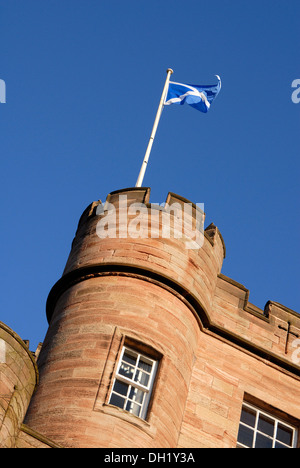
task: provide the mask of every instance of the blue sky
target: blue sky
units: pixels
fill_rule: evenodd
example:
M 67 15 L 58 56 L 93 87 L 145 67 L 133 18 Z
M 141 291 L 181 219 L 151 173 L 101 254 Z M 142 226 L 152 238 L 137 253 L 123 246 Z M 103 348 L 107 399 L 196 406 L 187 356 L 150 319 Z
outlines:
M 207 115 L 200 113 L 188 106 L 172 106 L 164 108 L 143 185 L 151 187 L 151 202 L 163 203 L 169 190 L 198 203 L 205 203 L 206 225 L 213 221 L 222 233 L 227 251 L 222 272 L 249 288 L 251 302 L 262 308 L 268 300 L 273 300 L 299 312 L 299 146 L 300 105 L 292 102 L 292 81 L 299 78 L 300 4 L 298 0 L 217 0 L 210 2 L 199 0 L 50 0 L 0 0 L 0 78 L 6 82 L 6 104 L 0 104 L 1 205 L 1 289 L 0 320 L 12 328 L 24 339 L 30 339 L 32 349 L 43 339 L 47 328 L 45 305 L 48 293 L 62 273 L 81 213 L 90 202 L 104 198 L 113 190 L 134 186 L 147 145 L 168 68 L 174 68 L 173 81 L 200 84 L 215 84 L 215 73 L 222 77 L 222 89 Z

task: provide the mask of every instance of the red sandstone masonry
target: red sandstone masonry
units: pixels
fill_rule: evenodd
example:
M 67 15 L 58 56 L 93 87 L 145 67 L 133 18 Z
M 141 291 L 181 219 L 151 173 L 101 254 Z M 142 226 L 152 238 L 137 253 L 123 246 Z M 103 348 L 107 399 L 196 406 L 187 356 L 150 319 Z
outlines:
M 197 355 L 197 359 L 193 372 L 181 434 L 179 441 L 179 447 L 235 447 L 242 401 L 245 393 L 250 394 L 263 402 L 299 419 L 300 415 L 299 402 L 299 380 L 280 372 L 276 369 L 242 352 L 235 348 L 206 335 L 202 335 L 201 342 Z
M 149 424 L 156 427 L 155 436 L 144 436 L 148 446 L 155 447 L 168 432 L 168 446 L 176 446 L 191 373 L 193 356 L 199 331 L 196 319 L 186 306 L 168 292 L 153 284 L 132 278 L 118 278 L 118 284 L 122 289 L 115 292 L 108 276 L 88 280 L 70 288 L 61 298 L 57 306 L 54 321 L 57 325 L 54 330 L 55 337 L 50 327 L 40 359 L 41 384 L 33 399 L 32 408 L 27 418 L 27 424 L 62 445 L 77 446 L 75 435 L 81 440 L 80 445 L 91 446 L 93 440 L 85 435 L 91 421 L 98 422 L 100 432 L 105 408 L 101 406 L 105 401 L 96 401 L 101 411 L 93 413 L 100 378 L 103 372 L 110 344 L 109 336 L 102 342 L 103 334 L 97 332 L 104 329 L 110 330 L 110 340 L 116 325 L 124 330 L 126 336 L 141 336 L 144 342 L 155 343 L 155 347 L 162 350 L 163 358 L 160 372 L 162 381 L 158 377 L 157 388 L 157 395 L 153 403 Z M 72 297 L 78 297 L 79 292 L 83 302 L 81 312 L 77 311 L 75 316 L 66 313 L 66 305 L 69 299 L 72 305 Z M 114 297 L 115 309 L 108 308 L 102 300 L 101 285 Z M 177 328 L 170 327 L 175 308 L 180 327 L 187 331 L 186 336 L 177 334 Z M 124 421 L 115 418 L 114 433 L 124 425 Z M 164 314 L 155 312 L 157 303 L 162 303 Z M 142 446 L 133 435 L 131 444 Z M 96 354 L 91 353 L 91 343 L 95 345 Z M 129 300 L 136 305 L 138 309 L 131 308 Z M 90 290 L 95 285 L 95 293 L 91 295 Z M 65 312 L 60 320 L 60 309 Z M 78 346 L 74 354 L 74 341 Z M 130 414 L 131 420 L 137 419 Z M 85 287 L 89 291 L 84 295 Z M 142 287 L 143 296 L 139 295 Z M 158 389 L 163 383 L 163 389 Z M 100 299 L 96 300 L 99 293 Z M 90 331 L 93 324 L 94 330 Z
M 235 447 L 243 398 L 248 395 L 283 412 L 287 417 L 300 418 L 299 409 L 300 383 L 292 357 L 291 341 L 285 354 L 286 333 L 279 326 L 286 327 L 289 321 L 294 333 L 300 330 L 299 318 L 296 314 L 275 303 L 270 303 L 265 312 L 249 303 L 249 293 L 245 287 L 221 274 L 222 263 L 225 253 L 224 242 L 218 229 L 212 224 L 205 230 L 202 249 L 186 250 L 185 239 L 166 238 L 98 238 L 96 229 L 100 216 L 96 216 L 97 201 L 82 215 L 58 293 L 56 285 L 49 297 L 51 321 L 38 362 L 41 381 L 32 401 L 26 420 L 30 427 L 65 447 Z M 119 354 L 124 340 L 157 353 L 160 363 L 147 422 L 107 403 Z M 149 189 L 133 189 L 110 194 L 106 200 L 118 207 L 119 194 L 128 194 L 128 200 L 149 203 Z M 185 200 L 170 193 L 166 199 L 182 205 Z
M 72 250 L 64 272 L 64 274 L 74 269 L 99 263 L 132 265 L 158 272 L 175 280 L 192 292 L 199 300 L 205 309 L 209 310 L 211 305 L 212 297 L 215 287 L 217 275 L 220 271 L 224 255 L 224 244 L 216 228 L 210 232 L 210 236 L 204 236 L 202 248 L 197 250 L 186 250 L 185 239 L 164 238 L 152 239 L 150 227 L 146 238 L 141 239 L 123 238 L 110 239 L 112 238 L 99 239 L 96 232 L 97 224 L 102 217 L 95 215 L 95 208 L 93 214 L 86 223 L 82 220 L 79 226 Z M 173 194 L 167 198 L 170 203 L 174 202 L 183 206 L 184 201 Z M 114 204 L 118 209 L 119 195 L 118 193 L 108 197 L 109 202 Z M 140 192 L 140 200 L 148 199 L 148 195 L 143 188 Z M 143 250 L 137 247 L 142 243 L 147 248 Z M 128 191 L 129 203 L 133 199 Z
M 24 343 L 17 334 L 0 321 L 1 360 L 0 361 L 0 447 L 5 448 L 11 448 L 15 447 L 19 432 L 32 395 L 38 381 L 38 374 L 35 362 L 31 354 Z

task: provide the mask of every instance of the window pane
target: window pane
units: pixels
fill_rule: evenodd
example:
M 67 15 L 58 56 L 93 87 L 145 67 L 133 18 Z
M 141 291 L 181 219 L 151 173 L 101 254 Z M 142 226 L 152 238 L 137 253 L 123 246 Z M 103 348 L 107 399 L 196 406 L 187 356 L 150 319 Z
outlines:
M 130 386 L 120 381 L 116 380 L 113 389 L 113 391 L 122 395 L 126 396 L 127 395 L 128 387 Z
M 138 369 L 139 368 L 149 373 L 151 373 L 152 365 L 146 362 L 141 359 L 140 360 L 138 365 Z
M 253 430 L 242 425 L 240 425 L 239 429 L 238 438 L 238 442 L 248 447 L 252 447 L 253 441 L 253 434 L 254 434 Z
M 260 414 L 259 420 L 258 423 L 258 429 L 259 431 L 272 437 L 273 437 L 274 433 L 274 420 L 269 418 L 264 415 Z
M 256 438 L 255 448 L 272 448 L 272 439 L 269 438 L 261 434 L 257 433 Z
M 122 360 L 127 362 L 128 363 L 133 365 L 134 367 L 136 363 L 136 356 L 133 352 L 132 354 L 128 351 L 126 350 L 124 353 Z
M 145 393 L 137 388 L 131 387 L 130 393 L 129 394 L 129 398 L 134 401 L 138 403 L 142 403 L 143 401 L 144 395 Z
M 137 370 L 136 373 L 135 378 L 134 380 L 144 386 L 147 386 L 149 381 L 149 375 L 139 370 Z
M 256 426 L 255 425 L 256 415 L 256 411 L 244 406 L 242 410 L 241 418 L 241 422 L 243 422 L 248 425 L 252 427 Z
M 146 355 L 142 355 L 138 352 L 127 347 L 123 347 L 120 360 L 118 364 L 117 372 L 110 397 L 109 403 L 125 410 L 141 418 L 145 418 L 148 404 L 151 393 L 151 389 L 150 385 L 154 378 L 156 363 Z
M 119 370 L 119 374 L 124 376 L 128 378 L 128 379 L 132 379 L 133 377 L 134 368 L 131 366 L 123 362 L 122 362 Z
M 138 416 L 140 415 L 141 407 L 141 406 L 137 404 L 130 401 L 129 400 L 126 406 L 126 410 L 135 415 Z
M 275 448 L 283 448 L 287 449 L 290 448 L 286 445 L 284 445 L 278 442 L 275 443 Z
M 279 423 L 278 424 L 276 439 L 286 444 L 291 446 L 292 445 L 293 435 L 293 430 Z
M 124 407 L 125 402 L 125 398 L 123 398 L 120 396 L 113 393 L 112 394 L 109 403 L 123 409 Z

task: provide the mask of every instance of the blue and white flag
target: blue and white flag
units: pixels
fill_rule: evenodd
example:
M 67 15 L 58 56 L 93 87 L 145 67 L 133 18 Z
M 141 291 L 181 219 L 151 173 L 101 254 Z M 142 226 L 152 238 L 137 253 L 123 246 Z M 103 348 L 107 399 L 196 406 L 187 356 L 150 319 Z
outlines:
M 218 82 L 216 85 L 193 85 L 174 82 L 169 81 L 169 86 L 167 94 L 165 100 L 165 105 L 178 104 L 182 105 L 186 103 L 190 105 L 196 109 L 202 112 L 206 113 L 210 107 L 211 104 L 218 94 L 221 88 L 221 79 L 217 74 Z

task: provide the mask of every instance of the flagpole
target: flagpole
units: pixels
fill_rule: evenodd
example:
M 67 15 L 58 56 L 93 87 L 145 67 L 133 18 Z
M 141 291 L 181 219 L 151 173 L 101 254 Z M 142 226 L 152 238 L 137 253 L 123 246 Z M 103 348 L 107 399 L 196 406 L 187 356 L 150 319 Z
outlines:
M 158 125 L 162 112 L 166 95 L 168 88 L 171 74 L 174 72 L 171 68 L 167 68 L 167 75 L 165 83 L 160 101 L 153 127 L 149 141 L 144 158 L 140 171 L 136 184 L 136 187 L 141 187 L 145 173 L 149 158 L 151 150 L 155 136 Z

